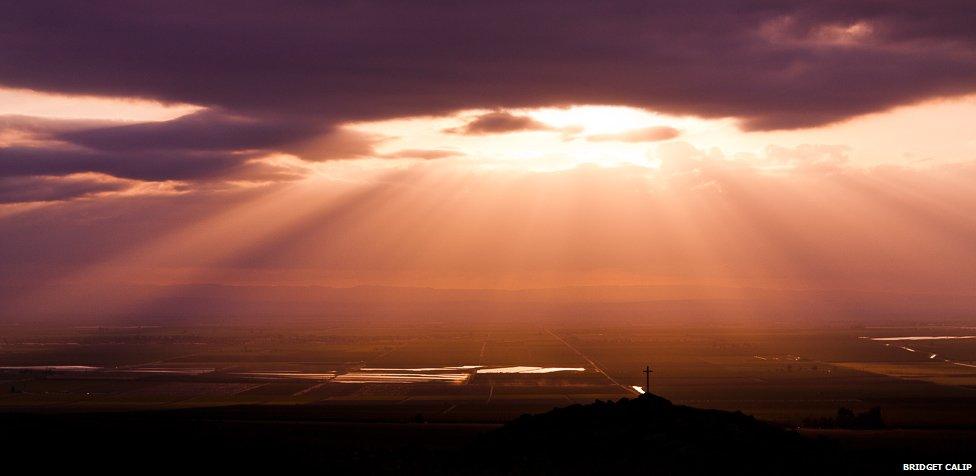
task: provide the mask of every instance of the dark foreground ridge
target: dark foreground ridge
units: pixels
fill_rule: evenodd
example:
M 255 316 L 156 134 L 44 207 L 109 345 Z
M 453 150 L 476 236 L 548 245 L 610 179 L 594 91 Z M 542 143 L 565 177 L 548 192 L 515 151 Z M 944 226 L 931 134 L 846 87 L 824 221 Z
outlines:
M 750 474 L 822 474 L 824 460 L 837 458 L 836 451 L 827 443 L 806 438 L 790 430 L 778 427 L 742 413 L 700 409 L 674 404 L 656 395 L 648 394 L 634 399 L 571 406 L 536 415 L 526 415 L 480 438 L 475 447 L 492 469 L 500 472 L 569 474 L 607 474 L 612 471 L 637 472 L 641 474 L 718 474 L 722 472 L 746 472 Z
M 67 413 L 52 411 L 0 412 L 0 448 L 20 461 L 37 462 L 49 470 L 97 470 L 99 474 L 126 474 L 146 470 L 176 474 L 218 471 L 222 474 L 281 474 L 287 470 L 331 474 L 613 474 L 617 472 L 635 474 L 891 474 L 900 471 L 902 463 L 937 461 L 971 463 L 972 439 L 964 435 L 963 446 L 947 445 L 949 433 L 936 433 L 935 445 L 926 447 L 923 440 L 898 430 L 825 430 L 831 437 L 812 437 L 736 412 L 700 409 L 676 404 L 652 394 L 635 398 L 564 407 L 540 414 L 523 416 L 502 426 L 478 423 L 424 423 L 422 418 L 394 418 L 360 408 L 331 408 L 325 405 L 251 405 L 167 410 Z

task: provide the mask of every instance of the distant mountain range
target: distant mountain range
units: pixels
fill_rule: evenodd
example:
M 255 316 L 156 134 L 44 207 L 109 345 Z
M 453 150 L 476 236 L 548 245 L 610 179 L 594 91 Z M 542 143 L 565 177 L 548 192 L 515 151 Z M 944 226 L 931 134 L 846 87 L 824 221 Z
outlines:
M 57 320 L 62 318 L 97 322 L 101 319 L 176 322 L 187 320 L 206 323 L 264 321 L 371 319 L 438 321 L 477 318 L 487 320 L 557 319 L 562 322 L 583 321 L 598 317 L 602 320 L 649 323 L 702 322 L 808 322 L 811 318 L 823 323 L 866 324 L 885 319 L 932 324 L 973 317 L 976 296 L 821 290 L 777 290 L 750 288 L 687 286 L 590 286 L 516 290 L 492 289 L 443 289 L 416 287 L 363 286 L 344 288 L 320 286 L 242 286 L 198 284 L 194 285 L 130 285 L 95 288 L 83 286 L 50 286 L 44 287 L 0 286 L 0 316 L 8 322 L 34 322 L 40 319 Z

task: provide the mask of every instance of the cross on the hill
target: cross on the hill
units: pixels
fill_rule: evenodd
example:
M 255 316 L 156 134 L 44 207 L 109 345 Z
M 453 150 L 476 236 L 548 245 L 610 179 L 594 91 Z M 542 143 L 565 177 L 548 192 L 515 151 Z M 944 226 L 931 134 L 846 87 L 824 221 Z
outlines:
M 652 371 L 648 365 L 643 371 L 644 374 L 645 372 L 646 380 L 645 393 L 650 393 L 649 386 L 649 381 L 650 375 Z

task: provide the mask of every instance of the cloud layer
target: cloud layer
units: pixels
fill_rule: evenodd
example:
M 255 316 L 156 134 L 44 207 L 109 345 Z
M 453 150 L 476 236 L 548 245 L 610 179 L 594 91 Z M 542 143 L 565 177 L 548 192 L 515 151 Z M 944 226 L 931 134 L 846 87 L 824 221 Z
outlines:
M 562 1 L 470 3 L 422 6 L 409 2 L 332 2 L 317 5 L 299 1 L 217 2 L 20 2 L 5 6 L 0 32 L 0 84 L 59 92 L 154 98 L 243 112 L 344 121 L 439 113 L 462 109 L 593 103 L 631 105 L 672 113 L 740 117 L 748 128 L 772 129 L 816 125 L 931 97 L 969 92 L 976 86 L 975 9 L 966 0 L 938 0 L 930 2 L 818 1 L 722 1 L 696 2 L 614 2 Z
M 169 121 L 131 124 L 35 120 L 23 117 L 0 121 L 0 133 L 31 134 L 36 142 L 0 145 L 0 176 L 60 176 L 90 172 L 143 180 L 211 180 L 238 175 L 258 156 L 284 152 L 312 161 L 369 157 L 380 139 L 343 131 L 344 123 L 479 109 L 493 110 L 454 131 L 463 134 L 491 134 L 550 128 L 531 118 L 508 113 L 503 109 L 582 104 L 628 105 L 671 114 L 737 118 L 744 129 L 784 129 L 815 126 L 926 99 L 976 92 L 976 10 L 968 0 L 906 1 L 796 1 L 614 2 L 564 1 L 461 3 L 438 6 L 396 1 L 311 3 L 298 1 L 213 2 L 49 1 L 5 4 L 0 25 L 0 85 L 55 93 L 137 98 L 200 106 L 201 111 Z M 675 137 L 677 130 L 653 129 L 593 137 L 589 140 L 652 141 Z M 412 154 L 419 158 L 444 157 L 442 152 Z

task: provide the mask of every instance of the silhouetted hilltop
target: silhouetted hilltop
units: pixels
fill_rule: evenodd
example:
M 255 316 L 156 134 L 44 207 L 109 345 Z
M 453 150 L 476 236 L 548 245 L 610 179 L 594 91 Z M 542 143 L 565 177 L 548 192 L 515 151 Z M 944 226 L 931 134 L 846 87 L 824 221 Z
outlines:
M 607 474 L 611 471 L 637 471 L 641 474 L 797 474 L 822 473 L 824 456 L 832 455 L 836 463 L 836 455 L 826 443 L 816 441 L 741 413 L 700 409 L 673 404 L 664 398 L 649 394 L 633 399 L 571 406 L 536 415 L 525 415 L 497 430 L 487 433 L 475 445 L 475 453 L 485 472 L 563 474 Z
M 633 399 L 571 406 L 532 416 L 524 416 L 500 428 L 482 424 L 405 422 L 359 412 L 338 419 L 337 409 L 316 405 L 249 405 L 168 410 L 65 413 L 39 408 L 17 412 L 0 412 L 0 447 L 20 461 L 40 461 L 49 471 L 128 475 L 150 463 L 154 473 L 184 474 L 189 467 L 197 472 L 282 474 L 315 471 L 331 474 L 364 474 L 485 475 L 508 474 L 706 474 L 710 475 L 765 474 L 787 475 L 804 474 L 902 474 L 903 462 L 965 462 L 974 454 L 972 432 L 876 430 L 827 430 L 829 440 L 812 439 L 737 412 L 706 410 L 677 405 L 654 395 Z

